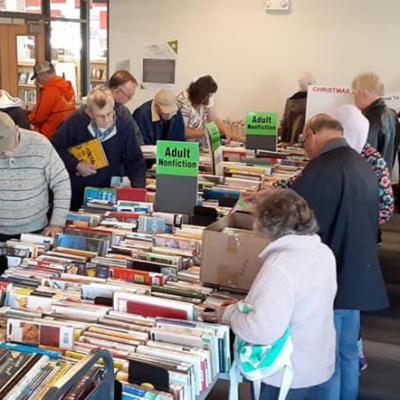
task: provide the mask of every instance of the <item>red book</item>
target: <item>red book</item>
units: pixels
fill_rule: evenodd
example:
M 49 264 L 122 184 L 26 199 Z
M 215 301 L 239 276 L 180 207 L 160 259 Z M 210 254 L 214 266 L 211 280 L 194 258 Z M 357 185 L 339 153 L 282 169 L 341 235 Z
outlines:
M 141 214 L 136 213 L 132 212 L 108 212 L 104 215 L 107 217 L 113 218 L 117 218 L 118 220 L 123 221 L 131 219 L 138 219 Z
M 144 271 L 128 268 L 112 267 L 111 269 L 113 278 L 123 280 L 129 282 L 141 283 L 148 285 L 157 285 L 162 286 L 164 283 L 164 276 L 160 273 L 151 273 Z
M 117 188 L 116 193 L 116 195 L 117 201 L 121 201 L 146 202 L 147 193 L 146 189 L 138 188 Z
M 160 317 L 178 319 L 183 320 L 187 320 L 187 313 L 183 310 L 178 310 L 173 308 L 150 304 L 132 301 L 133 300 L 127 300 L 127 313 L 132 314 L 136 314 L 148 317 Z

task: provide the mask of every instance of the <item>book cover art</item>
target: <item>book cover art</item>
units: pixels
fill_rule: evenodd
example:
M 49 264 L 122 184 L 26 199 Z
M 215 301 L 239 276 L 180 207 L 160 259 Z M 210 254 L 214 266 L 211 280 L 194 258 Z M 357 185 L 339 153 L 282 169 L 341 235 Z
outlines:
M 92 165 L 99 169 L 106 167 L 109 165 L 104 149 L 99 139 L 93 139 L 91 140 L 72 147 L 67 150 L 77 159 L 81 162 L 87 163 Z

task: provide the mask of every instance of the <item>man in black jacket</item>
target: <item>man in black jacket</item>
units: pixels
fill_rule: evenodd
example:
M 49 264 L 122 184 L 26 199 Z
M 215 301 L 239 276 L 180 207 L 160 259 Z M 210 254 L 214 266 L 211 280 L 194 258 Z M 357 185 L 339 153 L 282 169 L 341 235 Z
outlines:
M 142 152 L 137 142 L 134 132 L 133 120 L 127 108 L 119 104 L 115 104 L 111 91 L 105 88 L 95 88 L 88 94 L 87 104 L 76 111 L 60 126 L 52 139 L 52 143 L 62 159 L 70 175 L 72 191 L 71 210 L 77 210 L 82 204 L 85 186 L 110 187 L 112 177 L 120 177 L 122 172 L 128 176 L 132 186 L 141 188 L 145 187 L 145 176 L 146 170 Z M 108 166 L 97 169 L 94 165 L 81 161 L 70 153 L 70 148 L 94 139 L 99 139 L 108 161 Z
M 363 113 L 370 122 L 370 127 L 367 142 L 379 151 L 385 160 L 390 170 L 392 170 L 398 149 L 400 136 L 400 126 L 395 112 L 387 107 L 384 101 L 381 97 L 385 91 L 382 83 L 377 75 L 373 73 L 364 73 L 357 76 L 353 81 L 352 86 L 355 102 L 357 106 Z
M 337 333 L 337 357 L 334 375 L 328 382 L 322 385 L 319 399 L 340 399 L 353 400 L 357 399 L 359 382 L 359 366 L 357 344 L 360 326 L 360 311 L 378 310 L 388 307 L 388 302 L 378 258 L 376 242 L 378 227 L 378 185 L 377 180 L 371 168 L 355 150 L 351 149 L 343 138 L 343 129 L 340 122 L 325 114 L 319 114 L 310 120 L 305 129 L 303 136 L 304 146 L 311 161 L 291 188 L 305 198 L 315 213 L 320 227 L 320 235 L 324 243 L 330 247 L 336 256 L 338 285 L 338 290 L 335 302 L 335 325 Z

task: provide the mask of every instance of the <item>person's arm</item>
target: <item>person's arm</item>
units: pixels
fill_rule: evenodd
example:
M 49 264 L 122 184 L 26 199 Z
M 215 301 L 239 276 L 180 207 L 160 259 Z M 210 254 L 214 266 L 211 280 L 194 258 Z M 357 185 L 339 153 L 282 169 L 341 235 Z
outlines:
M 54 105 L 57 100 L 57 95 L 56 89 L 50 88 L 46 88 L 42 90 L 39 96 L 39 101 L 33 109 L 29 117 L 31 124 L 38 126 L 42 125 L 48 119 L 52 112 Z
M 205 134 L 205 129 L 197 129 L 185 127 L 185 138 L 188 139 L 197 139 L 202 138 Z
M 134 132 L 133 119 L 129 118 L 122 122 L 121 126 L 116 128 L 121 130 L 125 136 L 125 142 L 123 158 L 124 169 L 131 182 L 132 187 L 143 188 L 145 187 L 146 173 L 146 166 L 141 149 L 137 142 Z
M 137 128 L 136 131 L 139 130 L 140 134 L 140 140 L 137 140 L 139 145 L 144 144 L 144 145 L 148 145 L 152 144 L 147 133 L 145 117 L 144 112 L 143 113 L 140 107 L 133 112 L 132 116 L 134 121 L 134 126 L 135 124 Z M 135 131 L 136 137 L 138 137 L 137 131 L 136 133 Z
M 50 189 L 53 193 L 53 202 L 52 213 L 49 225 L 44 231 L 44 234 L 51 236 L 55 236 L 56 233 L 61 232 L 65 224 L 66 216 L 70 209 L 71 193 L 71 187 L 68 173 L 62 161 L 53 146 L 49 145 L 49 160 L 45 170 L 46 178 Z
M 57 130 L 53 136 L 51 140 L 54 147 L 63 161 L 67 169 L 71 174 L 75 173 L 77 169 L 77 165 L 79 164 L 79 160 L 74 157 L 68 150 L 72 145 L 70 141 L 71 136 L 73 135 L 76 129 L 74 125 L 75 114 L 71 114 L 73 115 L 66 120 L 65 120 Z
M 228 306 L 223 316 L 223 322 L 230 325 L 234 333 L 242 339 L 250 343 L 264 345 L 270 344 L 281 338 L 289 325 L 292 317 L 295 304 L 294 284 L 286 272 L 277 264 L 263 266 L 261 271 L 258 275 L 245 301 L 249 304 L 252 310 L 247 314 L 240 312 L 236 304 Z
M 211 108 L 208 110 L 208 114 L 207 118 L 208 122 L 213 121 L 217 126 L 221 134 L 225 136 L 226 138 L 230 138 L 231 134 L 231 133 L 227 127 L 225 126 L 223 122 L 218 116 L 213 108 Z

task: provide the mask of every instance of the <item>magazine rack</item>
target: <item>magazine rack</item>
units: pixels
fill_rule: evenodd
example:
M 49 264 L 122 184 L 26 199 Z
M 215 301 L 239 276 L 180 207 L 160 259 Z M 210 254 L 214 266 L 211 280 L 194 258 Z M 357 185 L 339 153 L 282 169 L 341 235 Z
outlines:
M 105 350 L 94 350 L 86 357 L 80 361 L 66 373 L 64 377 L 58 382 L 57 386 L 52 387 L 43 398 L 43 400 L 59 400 L 68 393 L 68 391 L 80 381 L 100 359 L 102 359 L 104 368 L 102 380 L 90 394 L 86 396 L 86 400 L 95 400 L 114 399 L 114 367 L 111 354 Z

